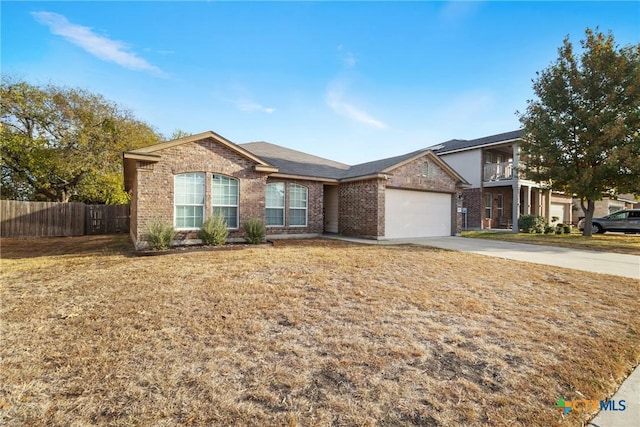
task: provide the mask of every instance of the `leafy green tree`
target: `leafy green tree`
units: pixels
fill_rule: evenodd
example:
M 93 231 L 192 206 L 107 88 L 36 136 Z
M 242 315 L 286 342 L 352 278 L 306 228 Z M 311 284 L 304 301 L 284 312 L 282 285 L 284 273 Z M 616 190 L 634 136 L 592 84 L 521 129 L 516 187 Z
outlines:
M 594 202 L 602 199 L 603 194 L 640 193 L 640 44 L 618 47 L 611 33 L 606 34 L 586 29 L 586 39 L 581 41 L 582 52 L 576 54 L 568 36 L 559 50 L 559 58 L 546 69 L 538 73 L 532 87 L 537 99 L 528 101 L 526 112 L 519 117 L 525 130 L 522 145 L 523 152 L 527 154 L 525 173 L 530 179 L 549 182 L 552 188 L 579 196 L 585 216 L 584 236 L 591 236 Z
M 169 137 L 168 140 L 170 141 L 190 136 L 192 135 L 192 133 L 179 129 L 175 129 Z
M 116 204 L 128 202 L 128 195 L 124 192 L 122 172 L 122 152 L 158 142 L 161 138 L 150 126 L 134 118 L 131 113 L 99 95 L 77 88 L 71 88 L 48 85 L 40 87 L 8 77 L 3 77 L 0 92 L 0 141 L 2 198 L 66 202 L 71 201 Z

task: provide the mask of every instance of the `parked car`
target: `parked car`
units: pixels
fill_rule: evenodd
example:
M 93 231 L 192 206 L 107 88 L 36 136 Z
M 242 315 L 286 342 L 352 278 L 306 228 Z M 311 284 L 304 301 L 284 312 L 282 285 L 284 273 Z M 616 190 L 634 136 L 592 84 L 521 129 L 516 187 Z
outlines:
M 600 218 L 593 218 L 592 223 L 594 233 L 604 233 L 608 231 L 614 231 L 630 233 L 640 233 L 640 209 L 630 209 L 626 210 L 622 210 Z M 585 219 L 581 219 L 578 223 L 578 228 L 581 232 L 584 228 Z

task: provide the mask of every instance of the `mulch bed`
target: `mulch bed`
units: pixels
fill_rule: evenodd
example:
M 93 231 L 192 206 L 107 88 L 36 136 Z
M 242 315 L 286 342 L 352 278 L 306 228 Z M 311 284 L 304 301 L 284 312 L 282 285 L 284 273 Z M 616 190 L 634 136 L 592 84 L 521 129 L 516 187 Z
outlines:
M 275 244 L 271 241 L 259 244 L 237 243 L 228 243 L 219 246 L 205 245 L 188 245 L 174 246 L 165 250 L 154 250 L 150 249 L 134 251 L 133 254 L 136 256 L 152 256 L 172 254 L 194 252 L 217 251 L 238 250 L 252 248 L 272 247 Z

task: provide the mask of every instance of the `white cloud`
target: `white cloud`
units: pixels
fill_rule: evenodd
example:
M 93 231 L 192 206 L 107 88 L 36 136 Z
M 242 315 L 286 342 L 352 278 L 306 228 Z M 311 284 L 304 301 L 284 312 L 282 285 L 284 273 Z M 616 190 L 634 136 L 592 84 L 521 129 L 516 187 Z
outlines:
M 345 68 L 350 69 L 355 68 L 357 61 L 355 55 L 350 51 L 345 51 L 343 45 L 338 45 L 337 49 L 341 56 L 341 59 Z
M 325 95 L 325 99 L 328 106 L 336 113 L 352 120 L 379 129 L 386 129 L 389 127 L 384 123 L 376 119 L 365 111 L 353 105 L 344 99 L 344 88 L 339 84 L 334 83 L 329 85 Z
M 233 102 L 239 110 L 247 112 L 252 112 L 256 111 L 265 113 L 270 114 L 276 111 L 271 107 L 266 107 L 258 103 L 248 99 L 240 99 Z
M 239 110 L 243 112 L 259 112 L 269 114 L 273 114 L 276 110 L 272 107 L 266 106 L 256 101 L 254 96 L 250 90 L 244 85 L 240 83 L 233 83 L 226 87 L 214 91 L 213 94 L 214 98 L 233 105 Z
M 462 1 L 450 0 L 441 4 L 440 16 L 445 22 L 450 24 L 455 22 L 459 22 L 476 13 L 476 12 L 482 5 L 482 1 Z
M 91 28 L 70 23 L 65 16 L 56 13 L 48 12 L 31 12 L 32 16 L 40 23 L 48 26 L 52 34 L 58 35 L 64 38 L 68 41 L 82 48 L 99 59 L 106 61 L 115 63 L 126 68 L 136 71 L 142 71 L 149 72 L 160 77 L 166 77 L 166 73 L 129 50 L 128 46 L 124 43 L 94 33 Z

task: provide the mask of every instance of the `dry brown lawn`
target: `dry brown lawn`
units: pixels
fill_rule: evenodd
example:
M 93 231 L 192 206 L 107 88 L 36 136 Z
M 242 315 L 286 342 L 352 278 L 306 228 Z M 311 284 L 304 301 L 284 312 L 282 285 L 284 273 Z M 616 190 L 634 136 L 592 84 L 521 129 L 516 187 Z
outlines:
M 458 425 L 581 426 L 592 414 L 573 411 L 565 418 L 552 408 L 558 398 L 599 400 L 611 395 L 627 374 L 640 362 L 640 291 L 638 281 L 414 246 L 368 246 L 325 240 L 277 242 L 275 246 L 230 251 L 188 252 L 140 258 L 130 254 L 123 236 L 2 241 L 1 303 L 0 424 L 11 426 L 83 426 L 88 425 L 195 426 L 226 425 L 281 426 L 454 426 Z

